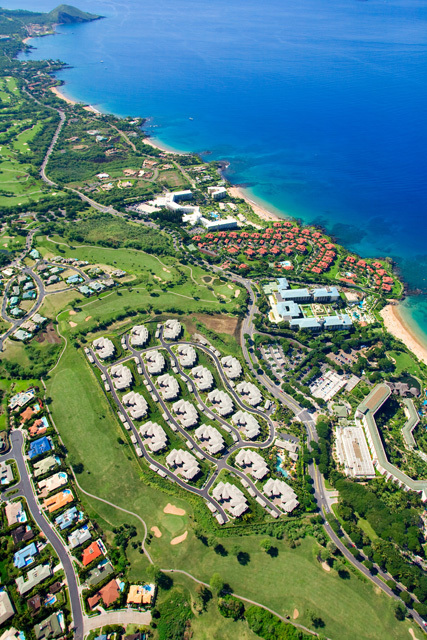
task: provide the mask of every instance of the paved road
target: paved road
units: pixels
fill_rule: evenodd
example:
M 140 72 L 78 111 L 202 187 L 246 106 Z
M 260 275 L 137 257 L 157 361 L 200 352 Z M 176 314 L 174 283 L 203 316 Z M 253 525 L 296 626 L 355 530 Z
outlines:
M 19 429 L 11 432 L 10 438 L 11 448 L 9 452 L 0 458 L 0 461 L 11 459 L 15 460 L 17 464 L 20 476 L 20 482 L 13 487 L 17 492 L 13 497 L 18 497 L 23 496 L 26 500 L 33 519 L 44 534 L 55 550 L 62 564 L 65 573 L 68 586 L 70 599 L 74 633 L 75 640 L 82 640 L 84 631 L 83 614 L 79 595 L 79 591 L 77 579 L 73 566 L 71 558 L 66 549 L 64 543 L 52 527 L 41 511 L 35 497 L 33 488 L 24 459 L 22 450 L 24 442 L 23 434 Z
M 3 319 L 10 323 L 13 323 L 11 327 L 0 337 L 0 353 L 3 349 L 5 340 L 11 335 L 25 322 L 35 313 L 39 310 L 44 300 L 46 294 L 43 281 L 41 279 L 30 267 L 24 267 L 21 271 L 21 273 L 29 275 L 35 282 L 37 287 L 37 297 L 35 303 L 29 312 L 17 320 L 15 319 L 9 318 L 6 311 L 7 299 L 6 295 L 10 286 L 12 286 L 14 279 L 8 282 L 3 298 L 1 312 Z

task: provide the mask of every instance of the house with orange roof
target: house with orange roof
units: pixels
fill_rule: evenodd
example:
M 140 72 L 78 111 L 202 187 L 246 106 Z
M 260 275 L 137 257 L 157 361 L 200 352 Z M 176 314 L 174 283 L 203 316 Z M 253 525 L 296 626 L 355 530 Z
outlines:
M 244 263 L 243 263 L 239 265 L 239 269 L 244 269 L 249 268 L 247 267 L 249 266 Z
M 137 604 L 135 605 L 148 604 L 146 605 L 152 604 L 155 594 L 155 584 L 147 584 L 145 585 L 130 585 L 128 594 L 127 599 L 127 604 Z
M 90 598 L 88 598 L 88 606 L 92 609 L 96 606 L 102 601 L 103 605 L 108 608 L 110 606 L 115 602 L 116 602 L 120 595 L 120 590 L 116 579 L 112 579 Z
M 392 288 L 390 285 L 386 284 L 383 283 L 382 286 L 382 290 L 388 292 L 389 292 L 393 289 Z
M 83 566 L 87 566 L 95 560 L 105 554 L 101 546 L 99 541 L 94 541 L 87 547 L 83 551 L 82 562 Z
M 277 227 L 281 227 L 282 226 L 282 222 L 278 221 L 277 222 L 273 222 L 273 226 L 277 228 Z
M 67 504 L 74 501 L 74 497 L 70 489 L 65 489 L 59 492 L 48 498 L 43 502 L 43 508 L 48 510 L 49 513 L 52 513 L 63 507 Z

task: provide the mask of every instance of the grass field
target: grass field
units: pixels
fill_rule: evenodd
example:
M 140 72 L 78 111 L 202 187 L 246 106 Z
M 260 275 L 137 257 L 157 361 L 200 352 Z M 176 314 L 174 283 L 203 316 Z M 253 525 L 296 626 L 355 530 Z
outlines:
M 396 368 L 395 372 L 398 376 L 402 373 L 407 373 L 423 378 L 420 368 L 415 359 L 412 355 L 407 353 L 395 351 L 387 351 L 387 356 L 395 362 Z
M 86 470 L 79 477 L 79 482 L 87 491 L 137 513 L 146 520 L 148 528 L 157 525 L 162 533 L 162 538 L 154 538 L 149 548 L 154 560 L 163 568 L 182 568 L 207 581 L 216 570 L 238 593 L 266 604 L 284 614 L 292 613 L 295 607 L 300 611 L 302 621 L 307 622 L 307 611 L 314 608 L 325 621 L 324 633 L 335 640 L 373 639 L 401 639 L 407 632 L 407 627 L 395 620 L 392 609 L 392 601 L 382 594 L 376 594 L 372 586 L 351 575 L 348 580 L 341 580 L 335 572 L 326 573 L 316 559 L 318 545 L 312 538 L 305 539 L 299 547 L 292 549 L 283 541 L 277 542 L 278 558 L 271 558 L 260 549 L 258 536 L 232 537 L 222 541 L 229 550 L 234 543 L 249 554 L 250 560 L 246 566 L 240 565 L 234 556 L 222 557 L 203 545 L 194 535 L 191 528 L 192 509 L 188 502 L 174 497 L 144 483 L 139 465 L 130 446 L 118 444 L 118 439 L 122 434 L 120 425 L 83 355 L 69 346 L 47 384 L 54 418 L 69 454 L 71 463 L 82 461 Z M 125 521 L 131 522 L 132 518 L 119 512 L 115 508 L 84 496 L 83 501 L 100 519 L 109 536 L 113 526 Z M 131 579 L 144 578 L 146 559 L 136 550 L 130 549 Z M 179 518 L 162 513 L 168 501 L 184 508 L 187 515 Z M 171 539 L 186 530 L 190 531 L 186 541 L 176 546 L 170 546 Z M 142 533 L 142 526 L 135 520 L 140 537 Z

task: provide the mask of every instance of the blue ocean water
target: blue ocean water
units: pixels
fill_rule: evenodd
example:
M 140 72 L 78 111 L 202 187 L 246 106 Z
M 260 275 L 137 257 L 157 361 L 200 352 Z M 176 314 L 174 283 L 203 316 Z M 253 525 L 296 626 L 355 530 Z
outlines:
M 210 153 L 205 157 L 230 161 L 227 178 L 245 186 L 252 197 L 282 212 L 325 226 L 340 242 L 362 255 L 393 256 L 410 288 L 427 294 L 427 225 L 425 219 L 427 207 L 426 147 L 427 143 L 427 0 L 264 0 L 217 0 L 213 3 L 202 0 L 85 0 L 80 7 L 107 17 L 94 23 L 58 27 L 58 35 L 35 40 L 29 58 L 58 58 L 73 66 L 58 75 L 66 82 L 65 93 L 119 115 L 150 116 L 148 131 L 172 148 Z M 423 295 L 409 298 L 405 307 L 427 340 L 427 298 Z M 50 10 L 55 2 L 44 0 L 7 0 L 4 7 Z

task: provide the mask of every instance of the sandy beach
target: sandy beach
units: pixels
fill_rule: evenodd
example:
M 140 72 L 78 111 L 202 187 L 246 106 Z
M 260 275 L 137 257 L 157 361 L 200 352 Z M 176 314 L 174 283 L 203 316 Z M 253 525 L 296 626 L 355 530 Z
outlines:
M 56 86 L 55 87 L 51 87 L 50 90 L 59 98 L 67 103 L 72 105 L 81 104 L 81 103 L 75 100 L 71 99 L 67 97 L 60 91 L 60 87 Z M 86 105 L 84 106 L 82 105 L 85 110 L 96 114 L 100 114 L 101 112 L 91 105 Z
M 263 220 L 268 221 L 275 221 L 284 219 L 278 215 L 262 207 L 249 198 L 245 193 L 244 190 L 238 187 L 232 187 L 227 190 L 232 198 L 241 198 L 245 200 L 253 209 L 255 213 L 259 217 Z
M 381 312 L 382 317 L 387 331 L 400 340 L 422 361 L 427 364 L 427 348 L 423 345 L 421 341 L 406 323 L 399 312 L 399 305 L 388 304 Z
M 167 147 L 158 142 L 154 143 L 152 139 L 148 137 L 147 137 L 143 139 L 143 142 L 148 145 L 165 153 L 168 153 L 176 155 L 187 155 L 186 153 L 177 151 Z

